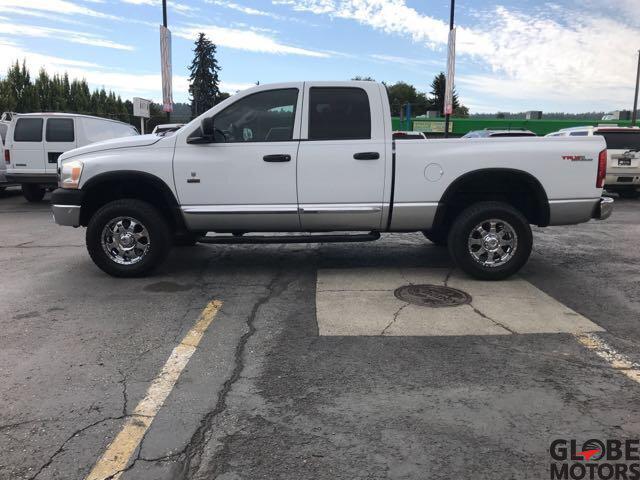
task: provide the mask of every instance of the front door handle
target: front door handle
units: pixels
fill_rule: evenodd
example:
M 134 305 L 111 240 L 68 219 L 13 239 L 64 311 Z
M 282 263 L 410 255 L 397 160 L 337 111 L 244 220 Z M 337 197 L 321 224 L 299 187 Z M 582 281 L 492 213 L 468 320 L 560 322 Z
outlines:
M 287 154 L 276 154 L 272 155 L 265 155 L 262 159 L 266 162 L 287 162 L 291 161 L 291 156 Z
M 380 158 L 380 154 L 377 152 L 361 152 L 353 155 L 353 158 L 357 160 L 376 160 Z

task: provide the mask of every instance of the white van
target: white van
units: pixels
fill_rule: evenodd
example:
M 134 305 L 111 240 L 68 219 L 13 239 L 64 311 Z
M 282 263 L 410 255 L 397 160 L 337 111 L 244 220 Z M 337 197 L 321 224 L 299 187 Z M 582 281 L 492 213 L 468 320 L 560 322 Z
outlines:
M 57 185 L 57 159 L 64 152 L 93 143 L 109 139 L 138 135 L 138 131 L 133 126 L 119 121 L 77 114 L 57 113 L 31 113 L 29 114 L 14 114 L 10 123 L 6 137 L 4 156 L 7 165 L 6 176 L 7 182 L 21 184 L 23 194 L 28 201 L 35 202 L 42 200 L 46 187 Z

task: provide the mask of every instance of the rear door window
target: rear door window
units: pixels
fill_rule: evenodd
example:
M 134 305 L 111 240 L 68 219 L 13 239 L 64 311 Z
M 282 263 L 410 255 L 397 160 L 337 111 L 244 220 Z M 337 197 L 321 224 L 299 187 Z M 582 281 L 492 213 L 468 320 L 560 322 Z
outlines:
M 74 142 L 75 138 L 74 131 L 74 126 L 73 119 L 69 118 L 61 119 L 47 119 L 46 132 L 46 142 Z
M 608 148 L 610 149 L 623 150 L 640 150 L 640 131 L 632 131 L 626 132 L 622 131 L 616 132 L 610 132 L 602 131 L 600 132 L 595 132 L 594 135 L 599 135 L 604 137 Z
M 344 140 L 371 139 L 371 112 L 367 93 L 362 88 L 346 87 L 311 87 L 310 92 L 309 123 L 309 140 Z
M 17 120 L 14 132 L 14 142 L 42 142 L 43 118 L 21 118 Z

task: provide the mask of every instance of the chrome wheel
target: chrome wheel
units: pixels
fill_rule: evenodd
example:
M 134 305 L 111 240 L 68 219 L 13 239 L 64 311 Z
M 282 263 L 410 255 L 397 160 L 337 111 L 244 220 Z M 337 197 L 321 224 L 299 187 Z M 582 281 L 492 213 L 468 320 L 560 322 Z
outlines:
M 124 265 L 132 265 L 141 261 L 149 251 L 150 241 L 148 230 L 139 220 L 126 216 L 115 218 L 107 223 L 103 229 L 101 236 L 101 240 L 102 248 L 110 259 L 119 264 Z
M 475 226 L 470 233 L 468 240 L 468 250 L 474 260 L 483 266 L 491 268 L 500 266 L 505 264 L 511 260 L 515 254 L 518 244 L 518 239 L 514 228 L 507 221 L 496 219 L 489 219 Z

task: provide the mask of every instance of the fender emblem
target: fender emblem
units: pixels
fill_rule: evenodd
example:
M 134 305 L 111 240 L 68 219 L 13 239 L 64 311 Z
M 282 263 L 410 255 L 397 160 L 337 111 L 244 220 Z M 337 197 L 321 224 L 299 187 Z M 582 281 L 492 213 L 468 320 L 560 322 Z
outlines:
M 593 159 L 592 158 L 588 158 L 584 156 L 580 155 L 563 155 L 561 159 L 574 162 L 577 161 L 593 161 Z

